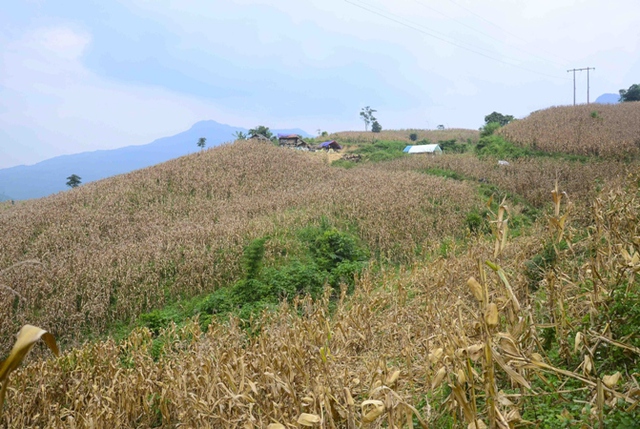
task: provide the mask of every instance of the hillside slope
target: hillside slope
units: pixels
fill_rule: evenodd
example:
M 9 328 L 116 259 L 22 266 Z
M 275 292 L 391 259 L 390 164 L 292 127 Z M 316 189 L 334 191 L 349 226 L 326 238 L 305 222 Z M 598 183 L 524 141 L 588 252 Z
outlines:
M 86 183 L 154 165 L 175 158 L 199 151 L 196 143 L 201 136 L 207 138 L 207 147 L 212 147 L 233 140 L 233 134 L 238 131 L 247 132 L 245 128 L 235 127 L 209 120 L 196 123 L 190 129 L 175 135 L 158 139 L 148 144 L 132 146 L 117 149 L 96 151 L 55 157 L 30 166 L 18 166 L 0 170 L 0 192 L 5 192 L 17 200 L 39 198 L 68 189 L 65 184 L 68 176 L 75 173 Z M 303 130 L 273 130 L 276 132 L 306 134 Z
M 534 112 L 524 119 L 512 122 L 498 131 L 498 133 L 517 145 L 552 153 L 559 152 L 577 155 L 598 156 L 620 158 L 635 157 L 640 154 L 640 102 L 628 102 L 612 105 L 603 105 L 599 104 L 555 107 Z
M 34 259 L 41 261 L 41 266 L 21 266 L 5 273 L 1 281 L 13 288 L 25 298 L 17 302 L 12 295 L 0 289 L 0 353 L 5 350 L 14 332 L 24 323 L 36 324 L 50 330 L 64 340 L 79 339 L 78 334 L 83 331 L 102 332 L 110 322 L 133 319 L 141 313 L 166 304 L 178 297 L 187 297 L 228 285 L 239 276 L 238 258 L 244 246 L 252 239 L 317 223 L 324 217 L 335 224 L 355 231 L 380 258 L 398 261 L 409 260 L 419 248 L 439 239 L 463 231 L 465 214 L 480 202 L 471 185 L 408 171 L 386 171 L 367 167 L 350 170 L 332 168 L 309 155 L 261 143 L 237 142 L 170 161 L 156 166 L 81 186 L 71 191 L 6 207 L 0 214 L 0 271 L 22 261 Z

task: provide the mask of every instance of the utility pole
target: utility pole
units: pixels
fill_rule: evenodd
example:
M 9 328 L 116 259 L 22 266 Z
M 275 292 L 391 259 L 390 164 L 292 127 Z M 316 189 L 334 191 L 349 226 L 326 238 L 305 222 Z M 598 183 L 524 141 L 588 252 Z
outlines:
M 576 93 L 575 72 L 577 71 L 587 71 L 587 103 L 588 105 L 590 100 L 589 97 L 589 90 L 590 86 L 589 81 L 589 71 L 591 70 L 595 70 L 595 68 L 587 67 L 588 68 L 583 68 L 567 70 L 567 72 L 572 72 L 573 74 L 573 104 L 575 107 L 576 103 Z

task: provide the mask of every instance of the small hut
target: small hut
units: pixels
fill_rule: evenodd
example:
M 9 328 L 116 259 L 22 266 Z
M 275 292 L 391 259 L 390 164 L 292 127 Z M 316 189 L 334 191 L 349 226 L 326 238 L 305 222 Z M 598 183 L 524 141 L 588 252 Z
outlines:
M 308 150 L 309 146 L 302 138 L 302 137 L 296 134 L 278 134 L 278 139 L 280 147 L 285 147 L 304 150 Z
M 267 137 L 261 134 L 254 133 L 253 135 L 252 133 L 248 140 L 263 142 L 272 142 Z
M 319 144 L 317 148 L 327 150 L 332 149 L 335 151 L 341 150 L 342 148 L 343 147 L 334 140 L 330 140 L 332 141 L 327 141 Z
M 441 155 L 443 152 L 438 144 L 427 144 L 425 145 L 409 145 L 402 151 L 409 154 L 430 154 Z

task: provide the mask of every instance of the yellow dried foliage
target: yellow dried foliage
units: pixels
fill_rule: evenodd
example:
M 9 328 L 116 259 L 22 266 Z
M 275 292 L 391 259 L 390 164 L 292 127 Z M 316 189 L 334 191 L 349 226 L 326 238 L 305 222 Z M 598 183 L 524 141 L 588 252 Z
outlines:
M 5 397 L 9 382 L 9 374 L 20 366 L 29 352 L 38 341 L 42 340 L 57 357 L 59 352 L 55 339 L 52 334 L 40 328 L 30 325 L 24 325 L 18 333 L 16 341 L 9 355 L 4 361 L 0 362 L 0 419 L 2 416 L 2 409 L 4 405 Z
M 88 184 L 68 192 L 33 201 L 27 201 L 0 212 L 0 283 L 10 285 L 23 299 L 16 300 L 10 291 L 0 288 L 0 354 L 9 350 L 11 336 L 22 324 L 31 323 L 45 327 L 66 343 L 78 345 L 81 331 L 101 332 L 112 322 L 132 319 L 141 313 L 160 307 L 176 297 L 202 294 L 230 284 L 241 276 L 239 262 L 243 247 L 252 239 L 267 235 L 277 235 L 311 224 L 317 224 L 323 216 L 339 227 L 353 227 L 375 253 L 398 262 L 408 262 L 415 257 L 416 251 L 464 228 L 464 215 L 479 201 L 472 186 L 410 172 L 383 170 L 375 166 L 354 170 L 336 169 L 313 160 L 310 156 L 270 145 L 252 142 L 238 142 L 177 159 L 146 169 Z M 42 262 L 38 267 L 20 266 L 5 272 L 1 270 L 27 258 Z M 268 249 L 265 258 L 270 259 L 279 249 Z
M 627 102 L 614 105 L 591 104 L 587 105 L 554 107 L 534 112 L 526 118 L 511 123 L 497 132 L 514 143 L 548 152 L 560 152 L 578 155 L 590 155 L 620 158 L 640 155 L 640 102 Z

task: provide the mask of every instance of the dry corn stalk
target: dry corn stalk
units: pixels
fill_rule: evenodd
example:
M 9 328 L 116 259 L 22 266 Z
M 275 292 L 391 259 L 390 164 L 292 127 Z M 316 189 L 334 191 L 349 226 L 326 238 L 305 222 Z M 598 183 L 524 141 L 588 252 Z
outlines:
M 38 340 L 42 339 L 54 354 L 58 357 L 59 351 L 55 339 L 52 334 L 40 328 L 30 325 L 24 325 L 17 334 L 17 339 L 7 359 L 0 363 L 0 382 L 2 386 L 0 390 L 0 418 L 2 415 L 2 410 L 9 380 L 9 376 L 12 371 L 19 367 L 29 352 Z

